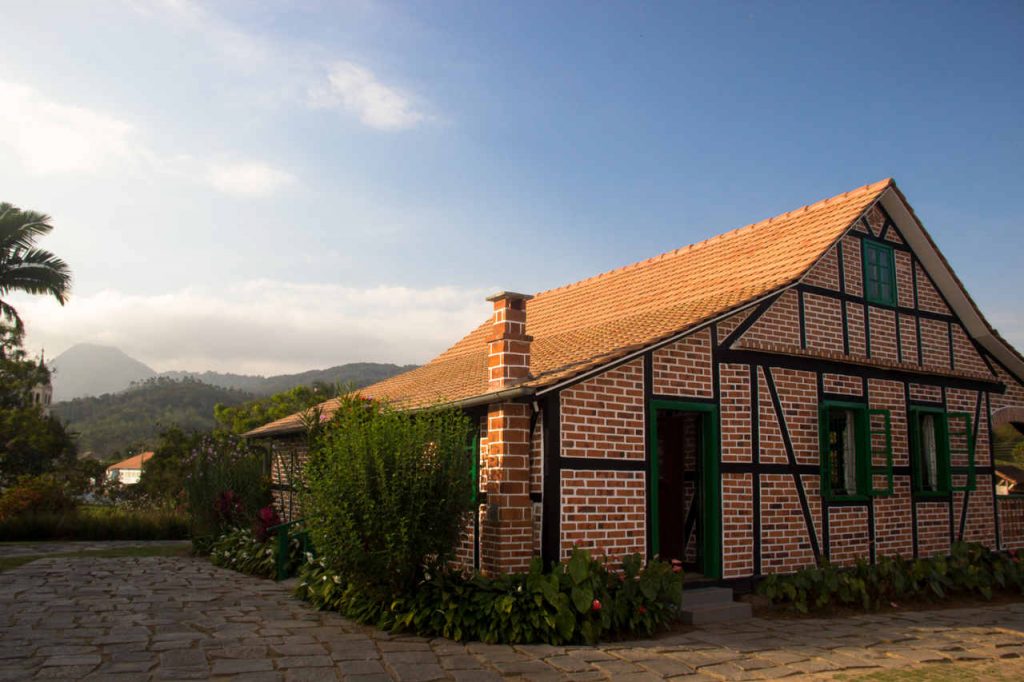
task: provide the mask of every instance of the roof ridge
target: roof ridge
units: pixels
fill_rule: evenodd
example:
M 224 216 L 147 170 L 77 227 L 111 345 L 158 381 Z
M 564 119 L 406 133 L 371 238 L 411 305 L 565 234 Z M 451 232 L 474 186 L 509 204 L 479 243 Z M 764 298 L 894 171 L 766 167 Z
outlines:
M 734 237 L 741 233 L 794 215 L 828 203 L 848 198 L 852 195 L 865 192 L 871 188 L 882 186 L 887 187 L 894 182 L 891 176 L 877 182 L 868 184 L 768 218 L 757 222 L 748 224 L 713 236 L 704 240 L 687 245 L 623 266 L 616 268 L 564 285 L 539 292 L 534 295 L 534 299 L 544 295 L 566 290 L 622 272 L 634 269 L 707 246 L 726 237 Z

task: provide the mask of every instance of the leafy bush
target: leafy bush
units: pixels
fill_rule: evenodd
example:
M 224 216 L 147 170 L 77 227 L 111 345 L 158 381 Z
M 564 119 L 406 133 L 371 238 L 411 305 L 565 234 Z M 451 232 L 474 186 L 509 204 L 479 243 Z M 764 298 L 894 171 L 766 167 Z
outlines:
M 0 540 L 12 541 L 23 540 L 175 540 L 188 538 L 188 519 L 182 515 L 165 512 L 149 512 L 127 511 L 115 508 L 96 508 L 82 507 L 75 511 L 63 513 L 38 512 L 22 514 L 0 521 Z
M 236 526 L 251 527 L 258 511 L 270 502 L 269 480 L 266 471 L 264 449 L 238 437 L 216 434 L 202 438 L 190 455 L 189 470 L 185 482 L 190 520 L 190 527 L 194 548 L 200 552 L 207 551 L 214 540 Z
M 277 547 L 276 539 L 272 537 L 262 540 L 258 539 L 252 530 L 241 528 L 236 528 L 221 536 L 213 542 L 210 552 L 210 560 L 214 565 L 232 569 L 246 574 L 269 578 L 276 577 Z M 292 538 L 288 546 L 289 554 L 286 564 L 289 574 L 302 562 L 301 542 L 296 538 Z
M 310 456 L 304 476 L 308 489 L 303 502 L 310 537 L 332 575 L 343 576 L 345 583 L 377 603 L 408 592 L 429 572 L 436 575 L 452 554 L 471 505 L 472 485 L 467 447 L 472 432 L 469 418 L 455 409 L 433 409 L 410 414 L 352 396 L 344 396 L 331 422 L 322 425 L 315 418 Z
M 608 570 L 607 565 L 591 558 L 585 550 L 576 549 L 569 560 L 545 574 L 538 558 L 527 573 L 487 577 L 448 572 L 427 575 L 415 588 L 387 600 L 378 599 L 329 570 L 327 562 L 313 559 L 300 570 L 300 581 L 296 594 L 319 608 L 337 610 L 351 618 L 396 632 L 409 631 L 425 636 L 442 636 L 457 640 L 479 640 L 490 643 L 595 643 L 599 640 L 634 635 L 648 636 L 671 623 L 677 617 L 682 595 L 682 575 L 667 563 L 655 561 L 644 567 L 638 554 L 624 559 L 620 572 Z
M 59 515 L 73 512 L 76 506 L 75 500 L 68 495 L 63 485 L 58 482 L 53 475 L 44 474 L 37 476 L 20 478 L 17 484 L 0 494 L 0 521 L 5 522 L 18 516 L 45 512 L 51 515 Z
M 758 592 L 772 603 L 785 604 L 803 613 L 838 605 L 868 610 L 907 600 L 942 599 L 954 594 L 975 594 L 990 599 L 995 590 L 1017 590 L 1024 593 L 1024 561 L 1014 553 L 991 552 L 979 543 L 955 543 L 948 557 L 938 556 L 925 559 L 905 559 L 898 557 L 882 557 L 873 565 L 860 559 L 852 568 L 836 568 L 824 560 L 819 567 L 804 569 L 791 575 L 770 575 L 758 585 Z

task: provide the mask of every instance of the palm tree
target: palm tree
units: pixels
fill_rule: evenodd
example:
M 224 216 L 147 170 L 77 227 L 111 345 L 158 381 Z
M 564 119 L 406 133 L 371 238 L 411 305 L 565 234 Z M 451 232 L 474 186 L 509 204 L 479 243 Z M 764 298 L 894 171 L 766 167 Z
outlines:
M 0 297 L 6 298 L 12 292 L 20 291 L 32 294 L 52 295 L 62 306 L 67 299 L 71 284 L 71 272 L 66 263 L 51 252 L 34 247 L 36 239 L 52 231 L 51 218 L 47 215 L 31 211 L 24 211 L 8 203 L 0 203 Z M 16 330 L 21 331 L 24 327 L 22 321 L 14 307 L 0 298 L 0 317 L 12 322 Z

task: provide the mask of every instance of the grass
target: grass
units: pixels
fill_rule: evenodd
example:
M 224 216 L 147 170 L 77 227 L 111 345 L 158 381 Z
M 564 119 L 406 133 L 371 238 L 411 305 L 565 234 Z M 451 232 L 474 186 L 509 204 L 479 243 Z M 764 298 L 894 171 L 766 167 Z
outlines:
M 61 514 L 45 513 L 27 513 L 0 521 L 0 539 L 9 540 L 145 540 L 188 539 L 188 521 L 185 516 L 163 511 L 126 511 L 122 509 L 84 506 L 75 511 Z
M 40 559 L 61 558 L 109 558 L 132 557 L 165 557 L 190 556 L 190 550 L 189 546 L 169 546 L 164 545 L 151 547 L 128 547 L 94 550 L 81 550 L 81 551 L 7 557 L 0 557 L 0 572 L 6 571 Z M 23 545 L 29 543 L 17 543 Z

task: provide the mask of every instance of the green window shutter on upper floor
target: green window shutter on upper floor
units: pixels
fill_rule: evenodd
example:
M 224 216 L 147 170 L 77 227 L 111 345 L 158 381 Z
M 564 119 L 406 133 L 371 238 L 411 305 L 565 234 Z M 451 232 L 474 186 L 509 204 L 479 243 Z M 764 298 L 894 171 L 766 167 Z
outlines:
M 866 302 L 892 307 L 897 303 L 894 251 L 892 247 L 881 243 L 863 239 L 862 243 L 864 279 L 864 294 Z

